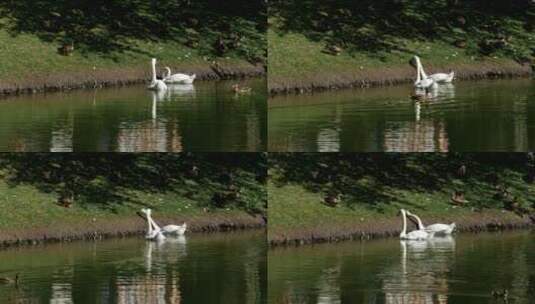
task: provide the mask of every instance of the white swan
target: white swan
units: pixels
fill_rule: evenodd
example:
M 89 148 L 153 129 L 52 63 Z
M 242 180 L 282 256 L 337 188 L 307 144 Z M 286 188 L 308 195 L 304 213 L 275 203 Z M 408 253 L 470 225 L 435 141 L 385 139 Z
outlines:
M 417 221 L 419 230 L 423 230 L 433 235 L 451 235 L 455 229 L 457 224 L 453 223 L 449 224 L 444 224 L 438 223 L 427 226 L 424 226 L 421 220 L 417 215 L 412 213 L 408 211 L 406 211 L 407 215 L 414 217 Z
M 444 83 L 450 83 L 454 80 L 455 74 L 453 70 L 452 71 L 451 69 L 449 73 L 437 73 L 427 76 L 424 70 L 419 57 L 414 55 L 414 59 L 418 62 L 417 63 L 420 67 L 420 71 L 424 77 L 424 78 L 428 78 L 432 79 L 435 83 L 439 84 Z
M 148 209 L 142 209 L 146 216 L 148 221 L 154 226 L 154 228 L 159 230 L 160 231 L 165 235 L 174 235 L 179 236 L 184 235 L 187 229 L 187 225 L 188 224 L 184 223 L 181 225 L 167 225 L 163 227 L 160 228 L 154 221 L 151 216 L 151 209 L 146 208 Z
M 166 238 L 163 233 L 160 227 L 155 223 L 153 221 L 151 217 L 151 210 L 149 209 L 142 209 L 142 211 L 146 216 L 146 217 L 148 224 L 148 229 L 145 238 L 151 240 L 162 241 Z
M 187 225 L 188 224 L 184 223 L 181 225 L 167 225 L 161 228 L 164 234 L 181 236 L 184 235 L 187 229 Z
M 180 73 L 172 74 L 171 70 L 169 67 L 165 67 L 166 73 L 163 78 L 163 81 L 168 84 L 192 84 L 196 78 L 196 74 L 189 75 Z
M 429 78 L 433 79 L 436 83 L 451 83 L 454 79 L 455 74 L 453 70 L 450 70 L 450 73 L 436 73 L 429 76 Z
M 415 61 L 416 59 L 417 71 L 417 78 L 414 84 L 417 89 L 436 89 L 438 86 L 436 82 L 431 78 L 427 76 L 424 70 L 419 57 L 418 56 L 414 56 Z
M 429 238 L 429 234 L 426 231 L 422 230 L 417 230 L 406 233 L 406 211 L 403 209 L 400 210 L 402 216 L 403 224 L 402 230 L 400 234 L 400 239 L 405 240 L 425 240 Z
M 163 91 L 167 90 L 167 86 L 165 82 L 156 78 L 156 59 L 154 58 L 152 58 L 151 63 L 152 73 L 152 77 L 150 85 L 149 84 L 148 89 L 158 91 Z

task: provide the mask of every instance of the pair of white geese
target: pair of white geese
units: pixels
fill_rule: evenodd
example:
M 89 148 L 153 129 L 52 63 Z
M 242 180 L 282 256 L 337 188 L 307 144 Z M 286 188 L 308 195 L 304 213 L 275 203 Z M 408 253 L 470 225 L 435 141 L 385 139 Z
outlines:
M 181 236 L 185 234 L 187 227 L 186 222 L 181 225 L 168 225 L 161 227 L 154 222 L 151 215 L 151 209 L 145 208 L 140 211 L 144 214 L 148 224 L 148 229 L 145 238 L 149 240 L 162 241 L 166 239 L 166 236 Z
M 414 81 L 414 86 L 418 89 L 436 89 L 438 86 L 438 84 L 447 83 L 451 83 L 454 78 L 454 72 L 450 70 L 450 73 L 439 73 L 433 74 L 428 76 L 425 72 L 422 65 L 419 57 L 414 55 L 414 60 L 416 61 L 417 69 L 417 78 L 415 82 Z
M 400 234 L 400 239 L 405 240 L 425 240 L 431 238 L 435 236 L 442 236 L 451 235 L 455 229 L 456 225 L 455 223 L 449 224 L 443 224 L 439 223 L 430 225 L 428 226 L 424 226 L 421 220 L 417 215 L 413 214 L 406 210 L 402 209 L 401 208 L 400 212 L 402 216 L 403 223 L 402 230 Z M 407 218 L 406 220 L 407 215 L 412 217 L 416 219 L 418 224 L 418 229 L 407 233 Z
M 147 89 L 158 91 L 163 91 L 167 90 L 167 84 L 192 84 L 196 77 L 196 74 L 189 75 L 180 73 L 172 74 L 170 67 L 165 67 L 166 72 L 162 79 L 157 79 L 156 70 L 156 59 L 152 58 L 151 62 L 152 74 L 151 82 Z

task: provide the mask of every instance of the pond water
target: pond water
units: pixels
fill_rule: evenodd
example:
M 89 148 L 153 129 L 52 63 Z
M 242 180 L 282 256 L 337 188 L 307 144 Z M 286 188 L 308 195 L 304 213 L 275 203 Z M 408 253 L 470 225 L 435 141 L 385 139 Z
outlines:
M 265 151 L 267 132 L 266 79 L 250 79 L 241 81 L 221 81 L 197 82 L 193 85 L 172 85 L 166 93 L 160 94 L 146 90 L 144 86 L 90 90 L 81 90 L 59 93 L 24 95 L 0 99 L 0 151 L 47 151 L 58 152 L 62 151 L 137 152 L 151 151 L 165 152 L 194 151 Z M 231 85 L 237 83 L 252 87 L 252 93 L 238 96 L 231 92 Z
M 188 303 L 266 303 L 266 285 L 266 244 L 264 231 L 254 231 L 205 235 L 192 234 L 184 238 L 169 239 L 160 244 L 139 238 L 118 239 L 92 242 L 79 242 L 7 249 L 0 251 L 0 276 L 12 278 L 17 273 L 21 274 L 18 289 L 13 285 L 0 285 L 0 295 L 1 303 Z
M 409 98 L 413 91 L 412 85 L 349 90 L 314 94 L 280 96 L 269 100 L 268 137 L 269 151 L 348 152 L 390 151 L 394 152 L 497 151 L 526 151 L 535 150 L 535 79 L 514 80 L 468 81 L 440 86 L 429 102 L 416 103 Z
M 395 239 L 305 246 L 296 248 L 276 248 L 268 252 L 268 303 L 302 303 L 333 304 L 338 303 L 395 304 L 407 304 L 428 303 L 433 304 L 518 303 L 534 303 L 535 295 L 535 232 L 522 232 L 462 234 L 449 238 L 439 238 L 429 241 L 402 241 Z M 505 288 L 508 292 L 508 301 L 492 296 L 492 290 L 502 292 Z

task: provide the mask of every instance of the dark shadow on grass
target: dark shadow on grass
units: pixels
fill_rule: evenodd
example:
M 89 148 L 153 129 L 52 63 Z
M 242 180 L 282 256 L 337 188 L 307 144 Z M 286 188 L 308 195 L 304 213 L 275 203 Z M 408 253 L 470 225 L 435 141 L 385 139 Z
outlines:
M 269 159 L 270 166 L 276 173 L 272 181 L 278 186 L 293 183 L 300 185 L 310 191 L 323 194 L 334 193 L 341 195 L 343 204 L 351 208 L 360 205 L 380 212 L 390 204 L 398 202 L 411 207 L 414 203 L 395 196 L 396 191 L 401 190 L 425 193 L 451 191 L 453 185 L 457 184 L 460 191 L 470 192 L 475 189 L 485 189 L 492 192 L 496 186 L 515 189 L 524 183 L 521 177 L 533 167 L 526 153 L 407 153 L 328 153 L 324 154 L 314 153 L 278 153 Z M 473 197 L 474 199 L 470 206 L 476 208 L 493 208 L 503 206 L 503 201 Z M 535 207 L 535 200 L 527 197 L 523 205 Z M 465 172 L 460 171 L 461 166 L 465 166 Z
M 251 1 L 239 0 L 226 1 L 204 0 L 191 1 L 187 0 L 143 0 L 106 0 L 60 1 L 38 0 L 0 1 L 0 15 L 5 16 L 3 24 L 13 36 L 23 33 L 33 34 L 45 41 L 58 43 L 58 47 L 73 43 L 77 49 L 84 53 L 98 53 L 116 56 L 124 51 L 143 52 L 130 43 L 133 39 L 153 42 L 166 41 L 174 41 L 197 50 L 206 55 L 213 56 L 224 56 L 230 53 L 235 53 L 249 61 L 255 62 L 264 61 L 266 46 L 264 34 L 266 29 L 266 11 L 265 2 L 260 0 Z
M 275 29 L 280 33 L 297 32 L 314 41 L 323 41 L 326 45 L 326 51 L 338 47 L 350 52 L 367 52 L 371 56 L 384 57 L 388 52 L 397 51 L 411 54 L 418 54 L 420 50 L 408 48 L 400 38 L 413 40 L 442 41 L 463 48 L 474 54 L 490 55 L 496 53 L 503 53 L 522 62 L 531 60 L 535 54 L 528 36 L 535 36 L 535 2 L 528 0 L 498 1 L 476 0 L 461 1 L 455 0 L 429 0 L 425 1 L 393 0 L 378 1 L 372 0 L 353 1 L 341 0 L 321 0 L 287 1 L 277 0 L 270 2 L 270 16 L 276 17 Z
M 12 186 L 20 184 L 29 184 L 46 193 L 55 193 L 60 201 L 62 197 L 68 197 L 75 204 L 85 207 L 95 207 L 112 210 L 125 203 L 144 205 L 152 202 L 142 202 L 128 195 L 129 191 L 139 190 L 148 193 L 157 193 L 174 192 L 185 198 L 195 201 L 201 206 L 208 208 L 238 208 L 254 214 L 264 213 L 267 203 L 267 195 L 264 187 L 266 160 L 265 155 L 249 153 L 192 154 L 188 153 L 156 153 L 134 154 L 112 153 L 62 153 L 58 154 L 46 153 L 15 153 L 0 155 L 0 169 L 8 183 Z M 226 200 L 223 205 L 218 205 L 210 199 L 217 193 L 227 193 L 230 189 L 241 194 Z

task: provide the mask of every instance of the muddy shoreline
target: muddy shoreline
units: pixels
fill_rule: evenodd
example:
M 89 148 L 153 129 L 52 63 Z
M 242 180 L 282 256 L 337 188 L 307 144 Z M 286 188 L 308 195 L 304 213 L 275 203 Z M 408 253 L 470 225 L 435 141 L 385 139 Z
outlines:
M 413 82 L 415 73 L 414 69 L 408 65 L 403 67 L 396 67 L 361 70 L 357 69 L 348 72 L 330 73 L 327 71 L 323 71 L 317 75 L 305 75 L 300 79 L 290 79 L 279 77 L 270 76 L 268 79 L 268 91 L 271 96 L 283 94 L 297 94 L 353 88 L 363 88 L 404 84 Z M 535 68 L 527 64 L 521 65 L 515 62 L 502 62 L 486 61 L 475 64 L 455 64 L 447 67 L 439 66 L 432 66 L 426 67 L 429 74 L 452 69 L 456 72 L 456 80 L 506 79 L 507 78 L 525 78 L 532 77 Z
M 330 242 L 336 242 L 348 240 L 365 240 L 389 237 L 398 237 L 401 229 L 401 221 L 399 217 L 388 218 L 372 221 L 357 221 L 354 223 L 329 227 L 324 225 L 314 229 L 310 229 L 304 228 L 300 230 L 294 230 L 269 236 L 268 242 L 271 247 L 282 246 L 290 246 Z M 470 213 L 462 216 L 451 217 L 445 216 L 426 216 L 423 223 L 448 223 L 455 222 L 457 227 L 457 232 L 475 232 L 505 230 L 535 228 L 535 215 L 521 217 L 511 212 L 503 212 L 496 210 L 491 211 L 477 212 Z M 413 230 L 415 226 L 409 223 L 408 229 Z
M 41 243 L 66 242 L 77 240 L 91 240 L 133 236 L 145 234 L 146 228 L 146 223 L 139 216 L 131 216 L 133 217 L 114 219 L 115 220 L 106 219 L 90 218 L 85 221 L 74 224 L 58 223 L 48 227 L 21 229 L 12 229 L 0 231 L 0 247 L 37 244 Z M 259 229 L 265 227 L 265 223 L 261 217 L 254 217 L 246 214 L 240 215 L 222 215 L 214 214 L 206 216 L 190 218 L 158 216 L 157 220 L 159 225 L 176 224 L 182 224 L 185 220 L 188 224 L 188 233 L 209 232 L 218 232 L 251 229 Z
M 25 79 L 21 80 L 0 79 L 0 96 L 5 95 L 12 95 L 30 93 L 64 91 L 77 89 L 94 88 L 99 88 L 117 86 L 124 86 L 145 83 L 150 79 L 150 71 L 145 67 L 127 67 L 119 68 L 71 72 L 55 73 L 43 75 L 29 75 Z M 197 74 L 197 80 L 217 80 L 234 79 L 256 77 L 261 77 L 266 75 L 264 67 L 259 65 L 245 64 L 236 65 L 221 63 L 204 65 L 172 67 L 173 71 L 178 71 L 189 74 Z

